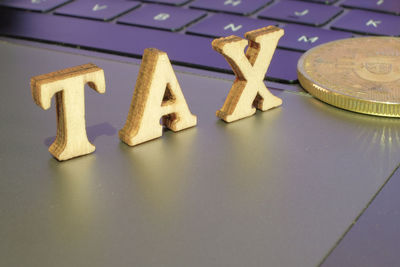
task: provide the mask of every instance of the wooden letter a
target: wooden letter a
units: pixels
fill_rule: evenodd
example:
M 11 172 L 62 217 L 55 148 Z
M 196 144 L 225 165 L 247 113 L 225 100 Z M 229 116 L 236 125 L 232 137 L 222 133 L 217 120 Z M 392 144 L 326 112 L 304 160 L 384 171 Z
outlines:
M 222 108 L 215 114 L 220 118 L 227 122 L 235 121 L 252 115 L 256 112 L 256 108 L 264 111 L 282 104 L 282 100 L 271 94 L 264 84 L 264 78 L 279 40 L 284 33 L 282 29 L 272 26 L 259 29 L 245 33 L 246 39 L 234 36 L 216 39 L 212 42 L 212 48 L 223 55 L 231 66 L 236 78 Z M 248 46 L 246 53 L 244 55 L 244 49 Z
M 100 93 L 105 93 L 105 80 L 103 70 L 92 64 L 83 65 L 33 77 L 31 79 L 31 88 L 34 101 L 44 109 L 49 109 L 52 96 L 55 95 L 56 100 L 57 122 L 57 132 L 56 139 L 49 149 L 50 153 L 60 161 L 91 153 L 96 149 L 88 140 L 86 132 L 85 117 L 84 85 L 87 83 L 93 89 Z
M 173 131 L 181 130 L 197 125 L 197 117 L 192 114 L 189 109 L 168 57 L 166 53 L 153 48 L 149 49 L 145 49 L 136 84 L 127 120 L 124 126 L 119 132 L 120 139 L 128 145 L 133 146 L 162 136 L 162 124 Z

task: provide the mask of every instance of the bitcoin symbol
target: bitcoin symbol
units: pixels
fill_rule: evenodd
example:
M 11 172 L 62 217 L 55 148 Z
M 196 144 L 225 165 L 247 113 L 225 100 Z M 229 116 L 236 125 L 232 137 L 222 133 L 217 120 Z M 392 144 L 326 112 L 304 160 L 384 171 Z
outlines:
M 304 54 L 300 59 L 298 65 L 298 74 L 299 80 L 304 89 L 317 98 L 332 105 L 345 109 L 357 112 L 381 116 L 400 117 L 400 39 L 391 37 L 364 37 L 362 38 L 353 38 L 336 41 L 324 44 L 311 49 Z

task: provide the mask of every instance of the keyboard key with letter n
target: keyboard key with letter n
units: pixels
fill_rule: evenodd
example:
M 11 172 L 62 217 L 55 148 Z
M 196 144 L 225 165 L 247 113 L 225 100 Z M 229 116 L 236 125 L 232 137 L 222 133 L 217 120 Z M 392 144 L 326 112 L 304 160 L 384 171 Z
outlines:
M 276 22 L 265 20 L 259 20 L 251 18 L 240 16 L 225 14 L 214 14 L 208 17 L 188 28 L 187 32 L 189 33 L 206 36 L 215 37 L 220 37 L 232 35 L 243 37 L 246 32 L 271 25 L 277 26 Z

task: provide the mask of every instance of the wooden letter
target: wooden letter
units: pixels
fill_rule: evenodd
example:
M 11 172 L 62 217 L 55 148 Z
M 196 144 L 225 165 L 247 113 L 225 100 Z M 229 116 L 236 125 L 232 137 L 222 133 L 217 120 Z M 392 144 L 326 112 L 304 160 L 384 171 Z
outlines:
M 173 131 L 178 131 L 197 125 L 197 117 L 192 114 L 189 109 L 168 57 L 166 53 L 153 48 L 145 49 L 136 84 L 131 104 L 126 123 L 119 133 L 120 139 L 127 144 L 133 146 L 162 136 L 162 124 Z
M 256 108 L 264 111 L 279 106 L 283 103 L 281 99 L 271 94 L 265 85 L 263 81 L 273 55 L 279 40 L 284 33 L 282 29 L 272 26 L 259 29 L 245 33 L 246 39 L 234 36 L 216 39 L 212 42 L 213 49 L 223 55 L 234 71 L 236 78 L 222 108 L 216 112 L 217 116 L 227 122 L 235 121 L 252 115 L 256 112 Z M 247 45 L 249 45 L 245 54 L 244 51 Z
M 55 94 L 56 100 L 57 122 L 57 132 L 56 139 L 49 149 L 50 153 L 60 161 L 91 153 L 96 149 L 89 141 L 86 134 L 84 96 L 84 85 L 87 83 L 92 88 L 100 93 L 105 93 L 105 79 L 103 70 L 92 64 L 86 64 L 42 75 L 36 76 L 31 78 L 31 88 L 34 101 L 45 110 L 51 107 L 51 99 Z

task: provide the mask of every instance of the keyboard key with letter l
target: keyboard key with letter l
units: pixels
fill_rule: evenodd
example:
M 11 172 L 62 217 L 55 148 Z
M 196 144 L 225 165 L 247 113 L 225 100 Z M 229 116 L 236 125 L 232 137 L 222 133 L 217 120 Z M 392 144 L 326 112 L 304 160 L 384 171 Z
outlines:
M 306 24 L 316 26 L 320 26 L 327 23 L 336 16 L 342 12 L 342 9 L 334 6 L 323 5 L 319 4 L 296 1 L 283 1 L 269 7 L 263 11 L 259 13 L 259 18 L 263 18 L 281 21 L 293 22 L 302 24 Z
M 400 35 L 400 17 L 392 15 L 385 14 L 358 10 L 352 10 L 347 13 L 332 24 L 331 28 L 334 29 L 364 34 L 378 35 L 382 35 L 395 36 Z

